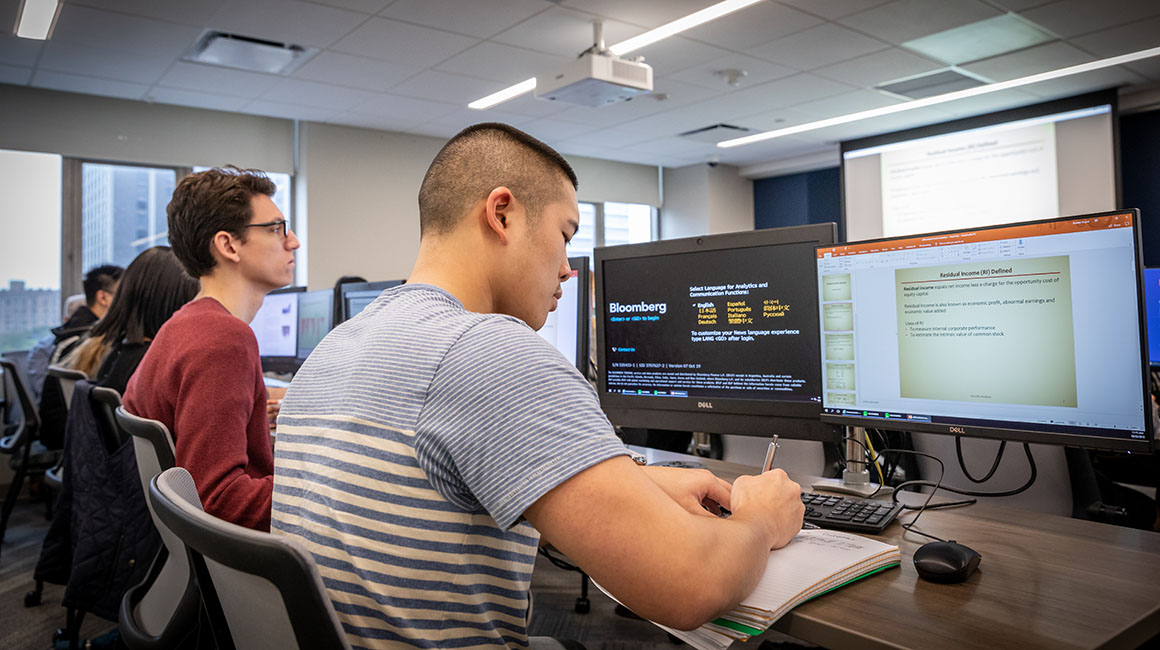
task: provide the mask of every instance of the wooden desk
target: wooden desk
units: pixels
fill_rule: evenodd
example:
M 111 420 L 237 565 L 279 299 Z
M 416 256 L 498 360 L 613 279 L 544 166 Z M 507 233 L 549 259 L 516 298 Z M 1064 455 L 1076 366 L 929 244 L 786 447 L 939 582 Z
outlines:
M 920 530 L 968 545 L 983 556 L 979 569 L 964 583 L 947 586 L 919 580 L 912 561 L 914 551 L 929 540 L 906 532 L 895 522 L 878 539 L 900 546 L 902 566 L 852 584 L 795 608 L 772 628 L 827 648 L 1020 648 L 1134 648 L 1160 633 L 1160 534 L 991 505 L 976 506 L 924 513 L 919 523 Z M 705 459 L 696 459 L 726 480 L 755 471 L 753 467 Z M 652 462 L 693 457 L 634 447 Z M 813 477 L 793 476 L 800 483 L 807 486 Z M 908 521 L 914 514 L 905 512 L 900 517 Z

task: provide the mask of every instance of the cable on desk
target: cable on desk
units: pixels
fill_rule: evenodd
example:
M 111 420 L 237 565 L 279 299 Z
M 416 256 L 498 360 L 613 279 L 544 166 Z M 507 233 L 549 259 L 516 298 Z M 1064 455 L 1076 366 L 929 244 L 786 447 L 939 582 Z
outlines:
M 1002 440 L 999 445 L 993 465 L 986 475 L 978 479 L 972 476 L 966 465 L 962 449 L 962 438 L 959 436 L 955 436 L 955 446 L 956 454 L 960 468 L 966 478 L 970 481 L 976 484 L 980 484 L 989 480 L 995 473 L 1000 464 L 1007 442 L 1006 440 Z

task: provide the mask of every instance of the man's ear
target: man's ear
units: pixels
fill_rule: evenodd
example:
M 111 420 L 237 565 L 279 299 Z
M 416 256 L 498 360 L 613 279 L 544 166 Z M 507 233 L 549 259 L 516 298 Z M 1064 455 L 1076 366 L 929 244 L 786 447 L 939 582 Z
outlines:
M 217 257 L 236 263 L 240 261 L 240 255 L 238 251 L 238 245 L 240 242 L 235 236 L 225 230 L 216 232 L 211 243 L 211 251 Z
M 487 229 L 496 237 L 501 244 L 508 245 L 515 203 L 513 194 L 507 187 L 501 186 L 492 190 L 485 201 L 484 208 L 484 217 Z

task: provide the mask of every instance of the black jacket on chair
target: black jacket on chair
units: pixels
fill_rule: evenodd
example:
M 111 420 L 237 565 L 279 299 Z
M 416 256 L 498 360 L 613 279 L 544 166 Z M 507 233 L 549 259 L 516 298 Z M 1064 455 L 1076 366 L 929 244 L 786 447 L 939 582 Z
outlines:
M 133 445 L 130 441 L 114 447 L 111 443 L 116 437 L 102 430 L 89 395 L 94 384 L 80 380 L 76 386 L 66 428 L 62 487 L 51 526 L 45 539 L 35 573 L 35 579 L 67 586 L 62 605 L 83 610 L 115 622 L 124 592 L 142 580 L 162 543 L 152 522 L 140 484 Z

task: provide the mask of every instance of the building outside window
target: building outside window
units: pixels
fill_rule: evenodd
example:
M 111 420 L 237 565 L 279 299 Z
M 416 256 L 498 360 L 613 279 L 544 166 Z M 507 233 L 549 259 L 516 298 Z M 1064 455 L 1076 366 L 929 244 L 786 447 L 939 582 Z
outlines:
M 115 264 L 124 268 L 141 252 L 153 246 L 168 245 L 168 237 L 166 209 L 176 184 L 177 174 L 173 168 L 159 168 L 102 164 L 85 162 L 81 167 L 82 258 L 81 273 L 101 264 Z
M 61 157 L 57 155 L 0 150 L 0 231 L 7 234 L 0 238 L 0 352 L 30 349 L 39 339 L 49 336 L 49 329 L 61 324 L 60 269 L 61 229 Z
M 581 202 L 579 206 L 580 220 L 580 230 L 570 243 L 567 249 L 569 256 L 587 256 L 592 259 L 594 247 L 647 242 L 657 239 L 656 209 L 646 204 L 621 203 L 617 202 L 593 203 Z

